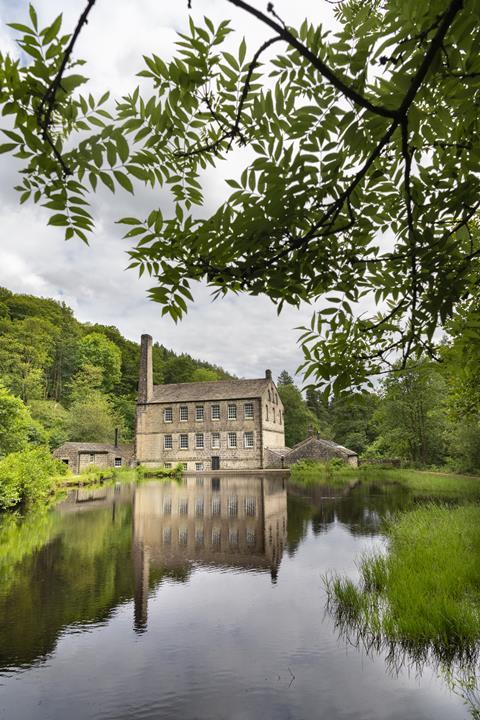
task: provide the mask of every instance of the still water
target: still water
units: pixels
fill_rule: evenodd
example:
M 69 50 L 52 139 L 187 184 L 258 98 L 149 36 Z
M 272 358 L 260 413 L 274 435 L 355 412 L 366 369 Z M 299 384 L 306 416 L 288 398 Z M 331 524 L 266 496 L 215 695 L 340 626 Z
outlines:
M 345 490 L 325 487 L 303 488 L 292 486 L 283 476 L 260 477 L 186 477 L 180 483 L 155 481 L 93 490 L 79 489 L 49 512 L 30 514 L 22 520 L 8 515 L 0 523 L 0 718 L 7 720 L 110 720 L 137 719 L 228 720 L 399 719 L 453 720 L 470 717 L 461 698 L 451 693 L 431 668 L 424 668 L 420 677 L 413 667 L 392 674 L 381 655 L 371 656 L 342 638 L 325 608 L 324 573 L 334 570 L 357 578 L 356 561 L 362 552 L 381 547 L 380 517 L 416 502 L 400 488 L 360 487 Z

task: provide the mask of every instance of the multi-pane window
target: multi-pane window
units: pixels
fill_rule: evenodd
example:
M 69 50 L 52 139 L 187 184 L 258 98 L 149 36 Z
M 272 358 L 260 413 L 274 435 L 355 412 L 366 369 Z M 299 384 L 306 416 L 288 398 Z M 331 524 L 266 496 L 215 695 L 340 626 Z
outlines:
M 196 449 L 204 449 L 204 434 L 202 433 L 196 433 L 195 438 L 195 445 Z
M 254 415 L 254 408 L 253 403 L 245 403 L 244 408 L 244 418 L 247 419 L 253 419 Z
M 163 543 L 169 545 L 171 544 L 172 535 L 171 528 L 172 527 L 167 527 L 163 528 Z
M 228 447 L 231 448 L 236 448 L 237 446 L 237 434 L 234 432 L 229 432 L 228 435 Z
M 172 449 L 173 447 L 173 436 L 170 434 L 164 436 L 164 449 Z
M 172 422 L 173 420 L 173 409 L 170 407 L 164 409 L 164 422 Z
M 235 546 L 239 545 L 239 532 L 237 528 L 230 528 L 229 531 L 229 544 Z
M 213 432 L 211 436 L 211 447 L 214 449 L 219 449 L 220 447 L 220 433 L 218 432 Z
M 188 513 L 188 498 L 183 498 L 179 500 L 179 514 L 182 515 L 187 515 Z
M 196 406 L 195 413 L 196 411 L 196 420 L 199 421 L 203 421 L 204 419 L 204 406 L 202 405 L 200 406 Z
M 195 544 L 198 546 L 202 546 L 204 543 L 204 531 L 203 527 L 199 527 L 195 529 Z
M 234 404 L 229 404 L 228 407 L 228 419 L 231 420 L 236 420 L 237 418 L 237 406 Z
M 212 498 L 212 516 L 220 516 L 221 510 L 221 498 L 216 496 Z
M 178 541 L 179 545 L 186 545 L 188 541 L 188 531 L 187 527 L 180 527 L 178 531 Z
M 188 467 L 188 465 L 185 461 L 184 463 L 182 463 L 183 470 L 185 470 L 186 471 Z
M 221 542 L 221 532 L 220 528 L 216 527 L 215 527 L 213 528 L 212 529 L 212 545 L 217 546 L 219 546 Z
M 172 467 L 172 463 L 168 462 L 165 462 L 164 464 L 164 468 L 169 469 Z
M 211 409 L 211 419 L 214 420 L 219 420 L 220 418 L 220 405 L 218 404 L 212 404 Z
M 245 448 L 253 448 L 254 446 L 254 433 L 250 431 L 244 433 L 244 444 Z
M 237 517 L 238 515 L 238 497 L 236 496 L 231 496 L 228 498 L 227 505 L 228 515 L 231 517 Z
M 203 462 L 197 462 L 195 465 L 195 467 L 196 471 L 200 472 L 204 470 L 204 466 Z
M 213 478 L 212 477 L 211 482 L 212 491 L 220 491 L 220 478 Z
M 202 497 L 198 497 L 197 499 L 196 497 L 195 508 L 195 513 L 196 517 L 203 517 L 204 513 L 204 498 Z
M 246 531 L 246 542 L 248 546 L 252 546 L 255 545 L 256 536 L 255 529 L 251 528 L 247 528 Z
M 164 515 L 171 515 L 172 506 L 172 502 L 171 497 L 165 497 L 163 505 L 163 509 Z
M 188 406 L 180 406 L 180 421 L 188 421 Z
M 188 434 L 180 434 L 180 449 L 188 449 L 189 444 L 188 441 Z
M 122 466 L 122 458 L 120 457 L 115 457 L 114 463 L 115 467 L 119 467 Z
M 247 516 L 254 517 L 256 514 L 256 499 L 257 498 L 249 496 L 245 498 L 245 513 Z

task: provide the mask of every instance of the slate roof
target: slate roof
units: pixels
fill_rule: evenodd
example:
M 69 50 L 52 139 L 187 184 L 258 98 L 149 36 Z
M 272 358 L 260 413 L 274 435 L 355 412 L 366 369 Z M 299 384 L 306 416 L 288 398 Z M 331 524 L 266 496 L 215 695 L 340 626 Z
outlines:
M 153 396 L 149 402 L 177 402 L 223 400 L 256 398 L 261 396 L 270 383 L 267 378 L 248 380 L 233 380 L 202 382 L 197 382 L 157 385 L 153 389 Z
M 317 437 L 311 436 L 296 444 L 291 450 L 295 450 L 300 447 L 307 444 L 314 443 L 325 446 L 337 451 L 342 452 L 348 456 L 356 456 L 359 454 L 354 451 L 347 448 L 332 441 Z
M 133 452 L 133 444 L 115 446 L 112 444 L 80 442 L 66 442 L 56 449 L 54 453 L 65 452 L 71 450 L 79 452 L 94 453 L 106 452 L 129 453 Z

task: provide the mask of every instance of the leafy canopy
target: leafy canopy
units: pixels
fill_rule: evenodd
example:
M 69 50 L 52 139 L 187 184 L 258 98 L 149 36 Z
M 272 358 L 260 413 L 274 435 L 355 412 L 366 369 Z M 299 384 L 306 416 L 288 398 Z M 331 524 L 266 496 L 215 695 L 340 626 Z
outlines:
M 253 54 L 242 39 L 234 53 L 224 49 L 230 22 L 189 24 L 189 33 L 180 34 L 177 55 L 168 63 L 157 55 L 144 58 L 143 85 L 111 106 L 108 92 L 98 99 L 77 90 L 86 82 L 74 57 L 74 45 L 95 2 L 89 0 L 73 34 L 61 34 L 61 16 L 42 30 L 32 6 L 28 23 L 10 25 L 21 34 L 19 42 L 28 63 L 0 54 L 0 107 L 11 126 L 3 129 L 6 141 L 0 148 L 25 161 L 19 190 L 21 203 L 31 198 L 51 210 L 50 224 L 64 228 L 66 240 L 77 236 L 86 243 L 95 226 L 89 199 L 100 185 L 132 193 L 140 183 L 170 191 L 175 210 L 168 218 L 156 207 L 145 217 L 121 218 L 132 241 L 131 266 L 155 279 L 150 294 L 176 322 L 187 310 L 191 280 L 206 280 L 218 296 L 229 291 L 268 295 L 278 306 L 322 299 L 322 305 L 301 337 L 305 375 L 328 392 L 367 382 L 369 377 L 424 353 L 434 355 L 434 332 L 454 313 L 459 302 L 477 295 L 480 246 L 475 219 L 480 203 L 478 168 L 480 158 L 478 104 L 480 81 L 480 7 L 477 0 L 344 0 L 336 5 L 337 32 L 330 33 L 305 21 L 300 28 L 290 28 L 277 18 L 271 2 L 265 14 L 242 0 L 225 0 L 225 8 L 235 4 L 265 26 L 265 42 Z M 242 172 L 226 181 L 232 194 L 208 217 L 202 209 L 202 174 L 210 166 L 220 169 L 232 152 L 246 162 Z M 375 307 L 371 314 L 358 311 L 366 305 Z

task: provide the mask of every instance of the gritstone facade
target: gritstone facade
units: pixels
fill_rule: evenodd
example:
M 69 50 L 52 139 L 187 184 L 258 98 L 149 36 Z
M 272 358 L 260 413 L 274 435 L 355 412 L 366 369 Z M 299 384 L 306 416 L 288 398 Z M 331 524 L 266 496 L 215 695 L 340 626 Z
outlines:
M 153 386 L 152 337 L 142 334 L 138 401 L 137 399 L 135 452 L 137 462 L 147 466 L 163 465 L 167 467 L 181 463 L 187 472 L 232 469 L 257 469 L 267 467 L 267 452 L 269 448 L 285 449 L 284 424 L 284 409 L 269 369 L 263 379 L 183 383 Z

